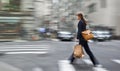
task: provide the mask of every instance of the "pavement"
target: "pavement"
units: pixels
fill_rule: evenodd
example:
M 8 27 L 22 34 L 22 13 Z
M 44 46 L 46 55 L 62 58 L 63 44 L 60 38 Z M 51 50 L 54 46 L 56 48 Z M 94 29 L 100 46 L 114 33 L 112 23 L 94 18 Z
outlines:
M 23 71 L 21 70 L 20 69 L 8 64 L 3 62 L 0 62 L 0 71 Z
M 90 47 L 94 54 L 97 58 L 101 64 L 103 66 L 101 67 L 94 67 L 87 54 L 86 54 L 84 58 L 80 59 L 78 59 L 72 64 L 69 63 L 68 59 L 71 54 L 73 50 L 73 46 L 79 42 L 60 41 L 45 40 L 41 41 L 36 41 L 18 42 L 12 42 L 0 43 L 0 53 L 3 52 L 5 53 L 2 55 L 0 55 L 0 71 L 119 71 L 120 69 L 120 55 L 119 57 L 120 51 L 120 41 L 112 40 L 113 41 L 99 42 L 91 42 L 89 43 Z

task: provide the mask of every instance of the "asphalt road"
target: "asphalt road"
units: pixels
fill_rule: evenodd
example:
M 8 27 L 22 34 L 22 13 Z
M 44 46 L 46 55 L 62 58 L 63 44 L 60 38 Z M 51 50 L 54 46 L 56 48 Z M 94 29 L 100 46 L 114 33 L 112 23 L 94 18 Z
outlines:
M 87 55 L 85 55 L 85 57 L 81 59 L 77 59 L 73 65 L 69 64 L 69 63 L 68 59 L 71 54 L 73 50 L 73 46 L 78 43 L 76 42 L 72 42 L 62 41 L 64 42 L 58 41 L 34 41 L 36 42 L 31 41 L 25 42 L 14 42 L 0 43 L 0 71 L 120 71 L 120 50 L 120 41 L 112 40 L 114 41 L 100 42 L 95 42 L 89 43 L 91 49 L 96 57 L 102 65 L 103 66 L 99 68 L 93 67 L 93 66 Z

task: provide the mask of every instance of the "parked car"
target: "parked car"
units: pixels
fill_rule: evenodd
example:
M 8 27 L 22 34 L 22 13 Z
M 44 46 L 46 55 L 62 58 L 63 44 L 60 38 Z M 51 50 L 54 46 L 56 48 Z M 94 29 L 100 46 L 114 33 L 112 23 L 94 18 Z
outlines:
M 112 36 L 113 35 L 109 32 L 111 31 L 101 30 L 95 30 L 97 31 L 93 31 L 91 32 L 95 35 L 94 36 L 93 40 L 97 41 L 101 41 L 110 40 Z
M 58 39 L 63 40 L 68 40 L 72 41 L 74 38 L 74 34 L 70 33 L 72 32 L 66 31 L 58 31 L 57 36 Z

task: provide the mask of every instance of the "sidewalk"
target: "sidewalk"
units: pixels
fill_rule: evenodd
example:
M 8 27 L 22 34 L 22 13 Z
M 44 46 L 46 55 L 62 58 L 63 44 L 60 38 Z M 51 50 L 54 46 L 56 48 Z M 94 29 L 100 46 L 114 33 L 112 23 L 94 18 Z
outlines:
M 13 66 L 3 62 L 0 62 L 0 71 L 23 71 Z
M 27 40 L 17 39 L 0 39 L 0 42 L 27 42 Z

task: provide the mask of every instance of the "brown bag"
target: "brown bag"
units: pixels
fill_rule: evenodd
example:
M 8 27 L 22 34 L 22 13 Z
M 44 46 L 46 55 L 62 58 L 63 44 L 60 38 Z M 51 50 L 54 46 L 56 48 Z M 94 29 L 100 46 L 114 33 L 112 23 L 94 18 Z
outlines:
M 93 38 L 94 38 L 94 37 L 93 33 L 89 30 L 86 30 L 82 32 L 82 36 L 83 36 L 85 40 L 89 40 Z
M 83 58 L 84 57 L 84 53 L 83 49 L 81 45 L 78 44 L 74 46 L 74 52 L 73 53 L 75 58 Z

